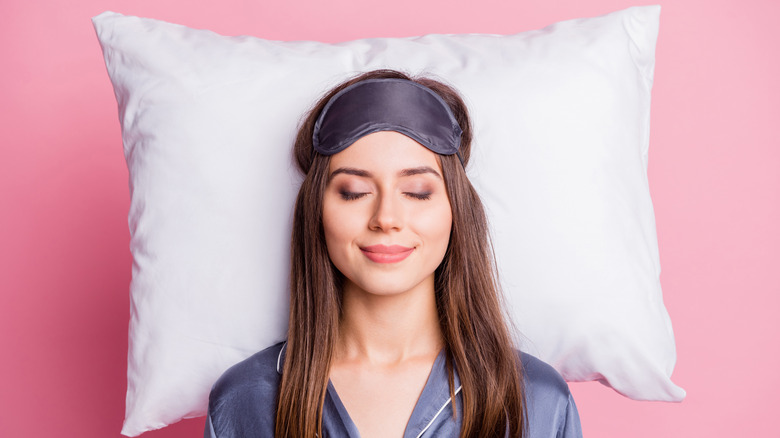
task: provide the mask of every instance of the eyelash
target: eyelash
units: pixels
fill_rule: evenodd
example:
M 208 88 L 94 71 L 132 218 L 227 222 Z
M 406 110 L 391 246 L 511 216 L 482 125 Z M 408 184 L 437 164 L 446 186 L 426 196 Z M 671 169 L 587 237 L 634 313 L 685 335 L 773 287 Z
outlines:
M 360 198 L 366 195 L 368 193 L 364 193 L 348 192 L 342 191 L 340 193 L 343 200 L 348 201 L 355 200 Z
M 343 200 L 350 201 L 359 199 L 368 194 L 369 193 L 351 192 L 342 191 L 340 194 Z M 429 200 L 431 197 L 431 193 L 428 192 L 422 193 L 404 192 L 404 194 L 414 199 L 421 200 Z
M 429 200 L 431 197 L 431 193 L 427 192 L 423 193 L 419 193 L 405 192 L 404 194 L 415 199 L 420 200 Z

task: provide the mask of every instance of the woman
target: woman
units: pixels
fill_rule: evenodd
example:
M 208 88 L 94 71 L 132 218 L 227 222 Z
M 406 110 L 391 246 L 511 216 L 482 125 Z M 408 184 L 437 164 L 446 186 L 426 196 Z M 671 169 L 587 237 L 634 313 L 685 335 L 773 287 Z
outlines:
M 471 147 L 471 127 L 466 106 L 455 90 L 440 82 L 425 78 L 413 78 L 393 70 L 379 70 L 359 75 L 328 92 L 308 114 L 298 132 L 294 150 L 297 165 L 305 175 L 295 206 L 292 240 L 290 320 L 287 341 L 260 352 L 227 370 L 211 391 L 205 436 L 222 438 L 251 436 L 270 437 L 562 437 L 581 436 L 578 414 L 566 384 L 555 370 L 529 355 L 514 350 L 502 309 L 483 206 L 465 174 Z

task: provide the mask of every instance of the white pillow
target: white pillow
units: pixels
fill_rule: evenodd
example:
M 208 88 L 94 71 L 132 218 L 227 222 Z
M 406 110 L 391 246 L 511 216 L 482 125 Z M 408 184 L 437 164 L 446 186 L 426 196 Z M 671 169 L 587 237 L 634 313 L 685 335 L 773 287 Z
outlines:
M 131 190 L 129 221 L 133 259 L 127 404 L 123 434 L 133 436 L 186 418 L 204 415 L 210 386 L 227 367 L 286 337 L 290 222 L 294 197 L 301 179 L 291 161 L 291 145 L 300 117 L 324 91 L 357 72 L 386 67 L 439 76 L 462 92 L 472 112 L 475 131 L 474 158 L 467 171 L 488 208 L 501 277 L 513 317 L 524 337 L 520 347 L 555 366 L 568 381 L 599 380 L 632 399 L 678 401 L 686 394 L 669 380 L 676 358 L 671 322 L 662 301 L 659 258 L 652 205 L 646 176 L 651 92 L 660 6 L 634 7 L 594 18 L 571 20 L 517 35 L 430 35 L 415 38 L 367 39 L 336 44 L 270 41 L 251 37 L 227 37 L 170 23 L 106 12 L 93 18 L 117 99 Z

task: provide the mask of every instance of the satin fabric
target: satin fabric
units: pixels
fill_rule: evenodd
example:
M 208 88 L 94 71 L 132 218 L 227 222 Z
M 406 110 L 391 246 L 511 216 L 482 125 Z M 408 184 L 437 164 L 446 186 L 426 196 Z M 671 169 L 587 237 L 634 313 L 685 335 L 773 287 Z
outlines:
M 229 368 L 213 386 L 210 396 L 204 438 L 273 437 L 275 414 L 274 401 L 280 380 L 286 342 L 268 348 Z M 523 363 L 526 389 L 526 400 L 528 412 L 528 438 L 571 438 L 582 437 L 579 415 L 573 398 L 566 383 L 552 367 L 529 354 L 519 352 Z M 460 385 L 456 369 L 454 375 L 456 394 L 455 403 L 458 414 L 457 419 L 453 419 L 443 349 L 436 358 L 426 383 L 407 424 L 403 438 L 440 437 L 458 437 L 462 419 Z M 323 409 L 323 437 L 360 438 L 359 433 L 330 381 L 329 381 Z
M 329 100 L 316 121 L 313 133 L 313 149 L 324 155 L 332 155 L 346 148 L 363 136 L 374 132 L 392 130 L 408 136 L 434 152 L 445 155 L 456 154 L 460 145 L 461 129 L 446 102 L 437 94 L 428 88 L 409 80 L 395 78 L 366 79 L 349 86 L 340 91 Z

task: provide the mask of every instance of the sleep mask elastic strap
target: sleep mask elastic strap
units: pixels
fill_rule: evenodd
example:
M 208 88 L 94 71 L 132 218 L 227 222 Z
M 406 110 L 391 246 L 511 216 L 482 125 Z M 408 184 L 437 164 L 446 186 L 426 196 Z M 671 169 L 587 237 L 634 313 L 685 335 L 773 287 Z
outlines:
M 463 161 L 458 152 L 462 131 L 449 107 L 441 97 L 429 88 L 406 79 L 386 78 L 382 79 L 370 79 L 355 83 L 338 92 L 327 102 L 315 124 L 313 135 L 313 146 L 316 151 L 324 155 L 333 155 L 345 149 L 360 138 L 371 133 L 379 131 L 397 131 L 415 140 L 433 152 L 444 155 L 457 155 L 463 165 Z

